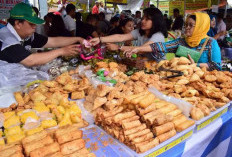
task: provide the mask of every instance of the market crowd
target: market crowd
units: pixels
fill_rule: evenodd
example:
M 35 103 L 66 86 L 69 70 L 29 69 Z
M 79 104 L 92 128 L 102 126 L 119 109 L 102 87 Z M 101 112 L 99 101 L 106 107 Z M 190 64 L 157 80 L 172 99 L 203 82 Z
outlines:
M 115 14 L 109 21 L 105 18 L 106 12 L 103 3 L 96 2 L 91 12 L 86 17 L 82 17 L 82 13 L 76 12 L 77 8 L 72 4 L 68 4 L 64 3 L 58 6 L 58 11 L 48 13 L 43 20 L 39 18 L 39 10 L 24 3 L 17 4 L 10 12 L 10 17 L 6 26 L 0 29 L 0 59 L 12 63 L 20 63 L 28 67 L 45 64 L 60 56 L 73 56 L 80 53 L 79 44 L 89 43 L 92 46 L 105 43 L 108 51 L 122 51 L 128 58 L 134 54 L 138 54 L 150 60 L 154 60 L 158 61 L 165 59 L 166 53 L 176 53 L 179 46 L 183 46 L 201 53 L 200 59 L 195 63 L 194 59 L 188 54 L 190 61 L 200 67 L 205 67 L 211 70 L 221 70 L 221 53 L 219 45 L 225 38 L 227 31 L 232 28 L 230 14 L 226 18 L 226 22 L 224 22 L 223 14 L 220 13 L 216 15 L 199 12 L 188 15 L 185 20 L 180 14 L 178 9 L 173 9 L 173 15 L 174 19 L 169 18 L 166 13 L 163 15 L 159 9 L 152 6 L 141 11 L 137 11 L 133 15 L 130 10 Z M 31 53 L 31 48 L 59 48 L 47 52 Z

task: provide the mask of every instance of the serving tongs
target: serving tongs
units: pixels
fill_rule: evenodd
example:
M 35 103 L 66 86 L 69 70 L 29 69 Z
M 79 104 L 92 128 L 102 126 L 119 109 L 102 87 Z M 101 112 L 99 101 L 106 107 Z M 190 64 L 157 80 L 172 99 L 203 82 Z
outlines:
M 165 79 L 178 77 L 184 75 L 184 73 L 180 71 L 176 70 L 167 69 L 162 66 L 161 66 L 157 69 L 160 71 L 171 72 L 176 74 L 164 77 L 159 78 L 161 79 Z

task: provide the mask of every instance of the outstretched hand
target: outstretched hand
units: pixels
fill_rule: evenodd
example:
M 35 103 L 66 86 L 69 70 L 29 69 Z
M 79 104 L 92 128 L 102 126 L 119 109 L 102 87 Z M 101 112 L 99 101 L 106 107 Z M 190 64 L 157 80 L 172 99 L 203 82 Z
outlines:
M 124 51 L 124 55 L 128 58 L 132 58 L 130 57 L 134 54 L 136 54 L 140 51 L 136 48 L 132 48 L 134 49 L 129 49 Z

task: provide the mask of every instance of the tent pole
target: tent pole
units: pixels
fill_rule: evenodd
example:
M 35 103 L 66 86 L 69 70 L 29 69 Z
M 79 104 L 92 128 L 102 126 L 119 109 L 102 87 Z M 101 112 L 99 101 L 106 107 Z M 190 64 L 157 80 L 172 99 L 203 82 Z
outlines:
M 87 0 L 87 12 L 89 12 L 89 0 Z
M 157 0 L 157 8 L 159 8 L 159 0 Z
M 186 5 L 186 0 L 184 0 L 184 17 L 185 17 Z

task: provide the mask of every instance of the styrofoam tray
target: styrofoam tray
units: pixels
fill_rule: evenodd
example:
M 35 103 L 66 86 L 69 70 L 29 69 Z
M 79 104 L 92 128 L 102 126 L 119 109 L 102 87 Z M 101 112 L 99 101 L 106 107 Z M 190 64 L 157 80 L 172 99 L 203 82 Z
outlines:
M 231 105 L 231 102 L 229 102 L 229 103 L 220 108 L 215 111 L 210 113 L 211 114 L 207 116 L 198 121 L 196 121 L 196 125 L 195 132 L 196 132 L 207 126 L 220 117 L 225 113 L 226 113 Z

